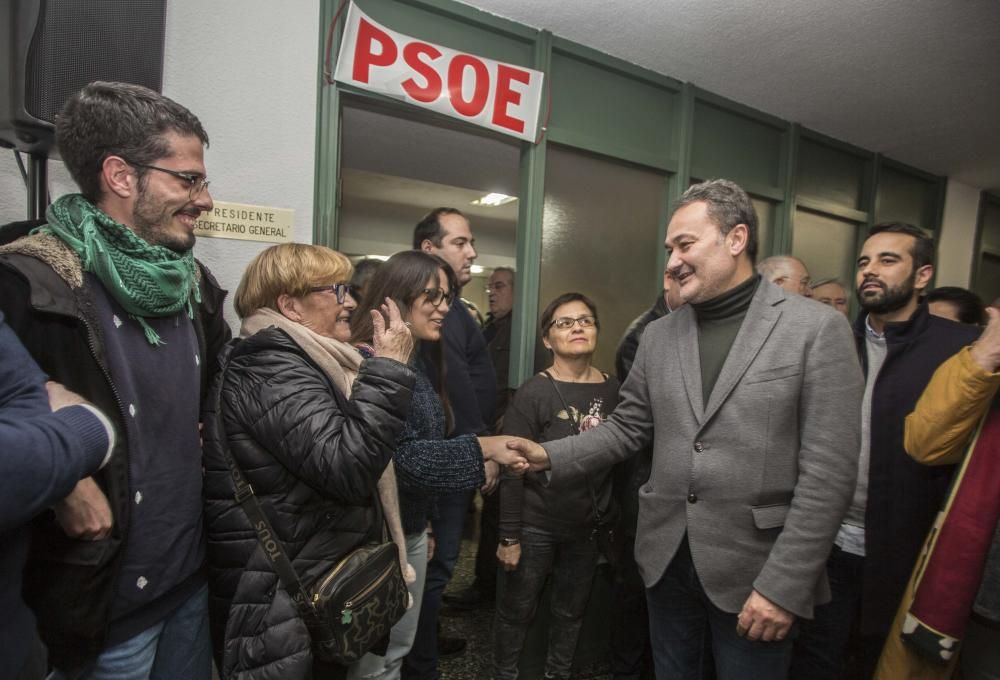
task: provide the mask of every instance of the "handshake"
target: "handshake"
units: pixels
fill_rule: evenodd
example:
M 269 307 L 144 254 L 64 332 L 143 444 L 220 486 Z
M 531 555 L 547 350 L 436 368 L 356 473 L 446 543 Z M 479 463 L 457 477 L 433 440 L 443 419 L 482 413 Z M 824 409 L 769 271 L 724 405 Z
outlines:
M 482 448 L 484 459 L 506 466 L 509 471 L 516 474 L 522 474 L 528 471 L 541 471 L 549 468 L 548 456 L 542 446 L 530 440 L 519 437 L 505 436 L 479 437 L 479 443 Z

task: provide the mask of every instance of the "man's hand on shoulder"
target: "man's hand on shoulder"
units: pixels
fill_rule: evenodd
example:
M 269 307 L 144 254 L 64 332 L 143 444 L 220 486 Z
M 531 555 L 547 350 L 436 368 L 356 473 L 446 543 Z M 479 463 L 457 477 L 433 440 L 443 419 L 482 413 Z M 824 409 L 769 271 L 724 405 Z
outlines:
M 528 461 L 528 470 L 535 472 L 542 471 L 550 469 L 550 462 L 548 456 L 543 447 L 539 444 L 530 440 L 519 437 L 514 437 L 506 442 L 507 448 L 516 451 Z
M 795 620 L 794 614 L 773 603 L 754 589 L 745 603 L 737 619 L 737 634 L 752 641 L 762 641 L 767 642 L 784 640 Z
M 65 533 L 70 537 L 85 540 L 98 540 L 106 538 L 110 535 L 113 520 L 111 511 L 107 498 L 91 476 L 80 481 L 68 496 L 53 506 L 57 520 Z

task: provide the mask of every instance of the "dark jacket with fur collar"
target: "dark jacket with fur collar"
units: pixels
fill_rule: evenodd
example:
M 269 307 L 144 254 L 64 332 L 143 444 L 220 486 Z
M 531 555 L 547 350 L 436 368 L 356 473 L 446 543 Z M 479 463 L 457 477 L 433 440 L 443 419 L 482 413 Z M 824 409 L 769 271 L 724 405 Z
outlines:
M 128 442 L 125 433 L 123 410 L 112 381 L 92 297 L 78 257 L 55 236 L 32 235 L 0 248 L 0 311 L 41 368 L 54 379 L 86 397 L 111 419 L 119 436 L 110 462 L 95 478 L 109 500 L 114 522 L 110 538 L 98 541 L 83 541 L 67 538 L 50 511 L 33 521 L 31 553 L 25 575 L 25 599 L 36 612 L 41 635 L 49 649 L 51 663 L 61 668 L 73 668 L 98 654 L 103 646 L 130 516 Z M 199 262 L 201 302 L 193 319 L 201 356 L 210 360 L 202 362 L 202 395 L 218 365 L 217 355 L 231 335 L 221 310 L 226 293 Z

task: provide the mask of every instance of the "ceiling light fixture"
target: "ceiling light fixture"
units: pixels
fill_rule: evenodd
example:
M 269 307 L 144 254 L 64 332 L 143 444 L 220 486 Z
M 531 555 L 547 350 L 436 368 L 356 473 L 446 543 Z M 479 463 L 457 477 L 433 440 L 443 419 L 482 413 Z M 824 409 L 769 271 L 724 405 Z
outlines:
M 517 197 L 498 193 L 490 193 L 482 197 L 471 202 L 472 205 L 476 205 L 492 207 L 498 207 L 512 202 L 517 200 Z

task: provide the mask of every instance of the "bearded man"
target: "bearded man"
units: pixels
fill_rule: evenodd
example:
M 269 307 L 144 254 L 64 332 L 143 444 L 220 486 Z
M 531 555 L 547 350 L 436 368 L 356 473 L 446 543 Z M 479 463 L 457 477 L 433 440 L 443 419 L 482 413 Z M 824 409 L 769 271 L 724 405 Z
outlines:
M 79 482 L 70 494 L 33 522 L 31 551 L 24 579 L 24 598 L 34 610 L 54 671 L 48 678 L 164 677 L 208 680 L 211 676 L 203 523 L 199 407 L 221 348 L 231 335 L 222 317 L 223 292 L 191 253 L 197 216 L 213 209 L 203 156 L 209 138 L 198 119 L 185 107 L 149 89 L 130 84 L 93 82 L 69 98 L 56 121 L 56 139 L 62 158 L 82 193 L 62 196 L 48 208 L 46 226 L 0 249 L 0 310 L 43 371 L 93 403 L 110 418 L 118 437 L 108 463 L 100 472 Z
M 854 324 L 858 353 L 867 378 L 861 412 L 862 437 L 855 494 L 838 533 L 827 566 L 833 597 L 830 603 L 817 607 L 815 620 L 804 624 L 796 646 L 790 678 L 817 680 L 840 678 L 846 659 L 857 665 L 851 677 L 871 677 L 925 537 L 945 497 L 953 469 L 948 466 L 924 467 L 907 456 L 903 441 L 904 422 L 938 366 L 976 338 L 979 329 L 931 315 L 922 294 L 933 276 L 934 243 L 920 228 L 904 223 L 886 223 L 873 226 L 857 260 L 857 297 L 862 311 Z M 860 634 L 848 650 L 852 628 L 858 622 Z

